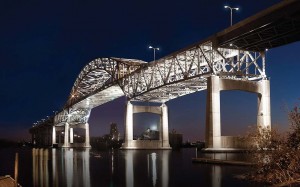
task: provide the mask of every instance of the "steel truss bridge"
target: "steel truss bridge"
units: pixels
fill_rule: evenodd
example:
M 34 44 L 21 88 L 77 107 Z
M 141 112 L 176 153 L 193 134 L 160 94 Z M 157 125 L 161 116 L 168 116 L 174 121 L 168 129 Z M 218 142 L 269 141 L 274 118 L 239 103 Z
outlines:
M 204 40 L 155 61 L 147 62 L 141 60 L 110 57 L 111 58 L 98 58 L 88 63 L 81 71 L 73 86 L 69 97 L 63 109 L 52 118 L 54 127 L 53 134 L 55 133 L 55 127 L 65 127 L 65 139 L 69 139 L 69 128 L 80 126 L 88 131 L 88 121 L 91 109 L 98 106 L 124 96 L 130 101 L 165 103 L 170 100 L 199 91 L 208 89 L 208 105 L 206 129 L 206 140 L 209 148 L 220 148 L 220 141 L 215 144 L 217 138 L 211 138 L 220 136 L 220 130 L 216 130 L 216 125 L 220 126 L 219 119 L 211 114 L 219 111 L 217 104 L 220 96 L 215 96 L 216 84 L 218 92 L 222 90 L 233 90 L 237 89 L 256 93 L 262 98 L 259 102 L 258 125 L 271 126 L 270 111 L 270 94 L 268 78 L 266 74 L 266 61 L 265 54 L 268 49 L 294 42 L 300 40 L 300 1 L 294 0 L 286 0 L 267 9 L 232 26 Z M 125 143 L 132 140 L 131 130 L 128 131 L 128 117 L 126 120 Z M 36 128 L 45 125 L 47 120 L 41 122 L 30 129 L 32 134 L 40 133 Z M 84 146 L 89 146 L 88 139 Z M 135 146 L 129 143 L 128 147 Z M 52 142 L 56 139 L 53 135 Z M 65 148 L 70 145 L 65 143 Z

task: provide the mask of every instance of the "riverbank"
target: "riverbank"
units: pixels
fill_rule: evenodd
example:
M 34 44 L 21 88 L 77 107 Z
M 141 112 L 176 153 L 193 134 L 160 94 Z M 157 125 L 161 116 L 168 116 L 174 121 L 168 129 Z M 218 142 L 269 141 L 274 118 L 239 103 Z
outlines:
M 202 158 L 192 158 L 192 162 L 195 163 L 199 163 L 214 164 L 227 165 L 244 166 L 252 166 L 256 164 L 252 163 L 243 161 L 225 160 L 218 159 Z

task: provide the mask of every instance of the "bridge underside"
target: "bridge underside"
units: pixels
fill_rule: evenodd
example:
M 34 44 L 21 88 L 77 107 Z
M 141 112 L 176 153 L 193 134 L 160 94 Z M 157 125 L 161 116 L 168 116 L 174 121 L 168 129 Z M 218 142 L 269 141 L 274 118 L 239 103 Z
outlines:
M 94 108 L 101 105 L 114 100 L 125 95 L 123 91 L 118 84 L 114 84 L 114 85 L 108 87 L 92 95 L 87 97 L 79 102 L 75 104 L 73 108 Z
M 202 77 L 194 77 L 196 78 L 189 79 L 187 80 L 165 85 L 156 89 L 154 89 L 133 98 L 133 101 L 140 101 L 151 102 L 164 103 L 170 100 L 189 94 L 199 91 L 205 90 L 207 88 L 206 83 L 206 78 Z

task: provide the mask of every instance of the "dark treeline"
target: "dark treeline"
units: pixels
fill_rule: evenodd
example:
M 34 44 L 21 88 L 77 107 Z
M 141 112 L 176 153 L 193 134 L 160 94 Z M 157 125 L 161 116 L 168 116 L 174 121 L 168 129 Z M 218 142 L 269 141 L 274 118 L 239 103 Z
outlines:
M 17 142 L 10 140 L 0 138 L 0 149 L 3 148 L 10 147 L 14 147 L 18 146 L 18 142 Z

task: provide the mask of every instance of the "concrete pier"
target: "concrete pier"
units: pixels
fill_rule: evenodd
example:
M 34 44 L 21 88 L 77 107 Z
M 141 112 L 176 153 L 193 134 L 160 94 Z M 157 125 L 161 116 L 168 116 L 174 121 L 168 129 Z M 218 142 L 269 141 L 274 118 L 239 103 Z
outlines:
M 64 139 L 64 143 L 62 147 L 66 148 L 70 147 L 69 140 L 69 123 L 65 123 Z
M 85 123 L 85 146 L 83 147 L 90 148 L 91 147 L 90 142 L 89 128 L 89 124 L 87 123 Z
M 234 147 L 237 145 L 242 145 L 231 137 L 225 137 L 221 136 L 221 125 L 220 102 L 220 92 L 224 90 L 237 90 L 249 92 L 254 93 L 258 95 L 258 103 L 257 122 L 257 126 L 260 126 L 264 128 L 271 128 L 271 122 L 270 99 L 270 84 L 269 80 L 264 79 L 256 82 L 252 81 L 240 80 L 225 79 L 215 75 L 211 75 L 213 76 L 207 78 L 207 89 L 206 122 L 206 134 L 205 132 L 206 148 L 208 150 L 212 150 L 236 148 L 237 149 L 244 148 L 246 147 Z
M 125 141 L 123 144 L 121 149 L 171 149 L 169 142 L 168 127 L 168 111 L 167 107 L 164 103 L 160 106 L 134 106 L 129 100 L 127 103 L 126 113 L 125 132 Z M 153 113 L 157 114 L 161 116 L 160 120 L 161 119 L 159 127 L 160 134 L 159 136 L 159 140 L 133 140 L 133 114 L 136 113 L 143 113 L 141 112 Z

